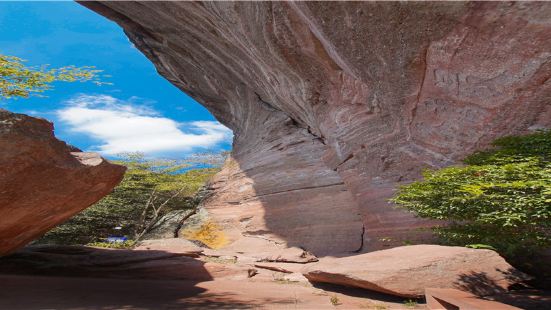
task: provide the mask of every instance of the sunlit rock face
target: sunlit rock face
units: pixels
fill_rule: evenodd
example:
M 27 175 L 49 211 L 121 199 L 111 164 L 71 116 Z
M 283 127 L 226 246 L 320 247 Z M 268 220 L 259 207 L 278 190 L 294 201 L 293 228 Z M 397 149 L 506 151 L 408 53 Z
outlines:
M 39 237 L 55 226 L 65 221 L 75 214 L 91 205 L 109 193 L 121 180 L 124 174 L 125 167 L 108 163 L 96 153 L 83 152 L 56 139 L 53 132 L 53 125 L 46 120 L 13 113 L 0 109 L 0 256 L 7 254 Z
M 507 291 L 510 286 L 521 283 L 531 278 L 513 267 L 503 258 L 493 250 L 431 245 L 411 245 L 345 257 L 334 258 L 332 257 L 322 258 L 319 262 L 307 265 L 300 271 L 312 282 L 329 283 L 365 289 L 408 298 L 419 298 L 424 296 L 426 287 L 452 288 L 485 296 Z
M 277 246 L 300 246 L 319 255 L 341 252 L 366 251 L 425 238 L 415 229 L 429 224 L 391 206 L 388 201 L 399 184 L 418 178 L 423 168 L 440 167 L 456 163 L 467 154 L 485 147 L 498 136 L 521 133 L 551 124 L 551 3 L 451 3 L 245 2 L 84 2 L 85 6 L 119 23 L 133 43 L 155 64 L 160 74 L 204 105 L 223 123 L 234 131 L 235 137 L 232 159 L 211 185 L 214 192 L 205 205 L 213 218 L 227 234 L 227 244 L 236 248 L 250 248 L 257 240 L 267 240 Z

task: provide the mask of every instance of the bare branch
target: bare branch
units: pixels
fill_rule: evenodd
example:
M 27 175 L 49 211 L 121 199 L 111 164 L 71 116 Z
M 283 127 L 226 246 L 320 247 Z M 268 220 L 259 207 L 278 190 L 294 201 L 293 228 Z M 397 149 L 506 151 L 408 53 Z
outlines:
M 163 202 L 162 204 L 157 207 L 156 208 L 152 202 L 151 201 L 151 205 L 154 211 L 154 213 L 153 217 L 146 226 L 141 232 L 135 239 L 135 242 L 138 242 L 146 233 L 150 231 L 150 230 L 158 220 L 161 209 L 165 206 L 173 199 L 181 194 L 186 188 L 187 187 L 183 186 L 177 191 Z

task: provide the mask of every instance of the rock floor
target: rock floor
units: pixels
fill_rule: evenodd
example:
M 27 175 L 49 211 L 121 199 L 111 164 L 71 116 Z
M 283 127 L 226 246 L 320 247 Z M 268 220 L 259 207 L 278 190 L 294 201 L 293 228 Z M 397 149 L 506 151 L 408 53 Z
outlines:
M 172 253 L 157 251 L 110 250 L 81 247 L 26 249 L 0 260 L 0 309 L 188 309 L 407 309 L 414 309 L 405 307 L 403 299 L 358 289 L 326 285 L 312 285 L 299 273 L 293 271 L 304 265 L 297 263 L 253 262 L 244 257 L 224 255 L 217 256 L 215 251 L 199 255 L 195 253 L 180 253 L 176 256 Z M 418 304 L 415 309 L 425 309 L 424 304 Z
M 0 295 L 0 309 L 139 309 L 406 309 L 401 303 L 371 299 L 364 296 L 352 295 L 341 292 L 335 292 L 294 284 L 248 280 L 242 281 L 218 279 L 211 281 L 200 282 L 181 280 L 114 279 L 104 278 L 97 278 L 9 275 L 2 275 L 0 279 L 1 286 Z M 331 302 L 332 297 L 338 298 L 338 305 L 334 306 Z M 424 306 L 417 306 L 417 309 L 424 309 Z
M 406 304 L 407 299 L 366 290 L 327 284 L 311 284 L 300 271 L 317 258 L 299 249 L 290 248 L 277 252 L 246 254 L 239 252 L 199 249 L 194 245 L 178 240 L 163 240 L 158 242 L 147 243 L 145 248 L 137 250 L 119 250 L 72 246 L 47 246 L 27 247 L 9 256 L 0 258 L 0 310 L 55 309 L 65 310 L 82 309 L 302 309 L 428 309 L 424 303 Z M 542 294 L 538 291 L 516 291 L 500 296 L 495 295 L 496 300 L 517 305 L 524 309 L 547 309 L 551 302 L 551 294 Z

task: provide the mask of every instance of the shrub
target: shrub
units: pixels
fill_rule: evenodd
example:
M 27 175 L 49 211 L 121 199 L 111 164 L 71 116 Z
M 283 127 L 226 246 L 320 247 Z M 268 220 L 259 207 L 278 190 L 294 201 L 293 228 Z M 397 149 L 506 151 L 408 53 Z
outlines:
M 333 306 L 336 306 L 341 304 L 339 298 L 335 295 L 330 297 L 330 301 Z
M 103 241 L 99 242 L 93 242 L 85 245 L 89 246 L 103 248 L 124 249 L 128 249 L 133 248 L 136 244 L 134 240 L 125 240 L 127 241 L 119 242 L 107 242 Z
M 206 168 L 187 170 L 190 165 L 190 161 L 147 160 L 138 154 L 126 154 L 123 160 L 116 162 L 124 165 L 128 168 L 122 181 L 110 194 L 89 208 L 76 215 L 63 224 L 51 230 L 36 242 L 44 244 L 88 244 L 101 241 L 111 235 L 124 236 L 137 241 L 154 226 L 157 221 L 170 211 L 195 208 L 199 202 L 195 194 L 219 168 Z
M 417 302 L 414 300 L 409 299 L 409 300 L 404 301 L 404 306 L 407 308 L 416 308 L 417 306 Z
M 67 66 L 60 68 L 48 68 L 47 64 L 39 67 L 29 67 L 24 64 L 25 60 L 17 57 L 0 54 L 0 98 L 8 99 L 27 98 L 31 96 L 41 96 L 41 93 L 53 89 L 52 84 L 57 81 L 66 82 L 92 82 L 98 85 L 109 84 L 100 81 L 100 76 L 101 70 L 97 70 L 93 67 L 88 66 L 84 67 Z
M 198 227 L 188 228 L 181 233 L 186 239 L 191 240 L 198 241 L 213 249 L 218 249 L 228 243 L 227 238 L 222 229 L 215 223 L 209 220 L 207 220 Z
M 459 167 L 450 167 L 434 171 L 425 171 L 423 180 L 402 186 L 392 201 L 421 217 L 445 221 L 450 224 L 437 226 L 433 229 L 443 244 L 466 246 L 470 244 L 475 248 L 492 247 L 505 256 L 512 257 L 533 253 L 551 245 L 551 131 L 547 130 L 524 136 L 506 137 L 496 140 L 492 149 L 476 153 L 463 160 L 467 165 Z

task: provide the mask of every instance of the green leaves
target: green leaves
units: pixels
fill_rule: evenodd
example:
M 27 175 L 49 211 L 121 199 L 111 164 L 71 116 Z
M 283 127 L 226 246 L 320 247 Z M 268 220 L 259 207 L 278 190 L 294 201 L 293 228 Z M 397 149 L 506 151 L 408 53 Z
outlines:
M 550 130 L 540 130 L 533 134 L 524 136 L 510 136 L 499 138 L 493 142 L 494 148 L 486 151 L 477 152 L 467 157 L 464 162 L 470 165 L 478 165 L 497 164 L 501 165 L 509 163 L 527 162 L 530 161 L 533 163 L 548 163 L 551 159 L 551 151 Z
M 551 131 L 540 131 L 531 135 L 516 137 L 507 137 L 496 140 L 492 150 L 474 153 L 466 159 L 467 166 L 446 168 L 436 171 L 425 171 L 424 180 L 401 187 L 392 201 L 421 217 L 448 221 L 451 224 L 433 229 L 444 243 L 453 245 L 484 244 L 494 247 L 504 255 L 513 256 L 524 251 L 536 251 L 551 244 Z
M 122 154 L 123 159 L 117 162 L 128 167 L 123 180 L 110 194 L 94 205 L 78 214 L 65 223 L 53 229 L 42 238 L 38 243 L 71 244 L 85 244 L 97 242 L 111 235 L 124 235 L 133 239 L 146 229 L 153 222 L 172 210 L 194 208 L 198 202 L 195 197 L 196 193 L 220 168 L 193 169 L 180 174 L 181 169 L 201 160 L 199 159 L 178 161 L 168 160 L 148 160 L 141 154 L 134 153 L 130 154 Z
M 109 84 L 101 81 L 99 74 L 102 70 L 97 70 L 93 67 L 89 66 L 82 67 L 68 66 L 55 69 L 48 69 L 47 64 L 40 67 L 26 67 L 22 59 L 14 56 L 0 55 L 0 98 L 10 99 L 11 98 L 27 98 L 30 96 L 38 96 L 42 93 L 53 88 L 52 83 L 56 81 L 69 82 L 91 82 L 98 85 Z

